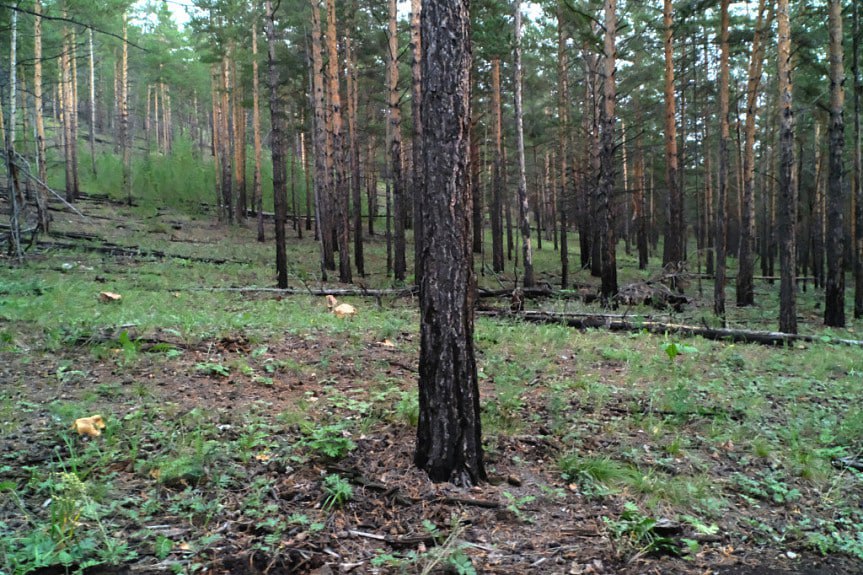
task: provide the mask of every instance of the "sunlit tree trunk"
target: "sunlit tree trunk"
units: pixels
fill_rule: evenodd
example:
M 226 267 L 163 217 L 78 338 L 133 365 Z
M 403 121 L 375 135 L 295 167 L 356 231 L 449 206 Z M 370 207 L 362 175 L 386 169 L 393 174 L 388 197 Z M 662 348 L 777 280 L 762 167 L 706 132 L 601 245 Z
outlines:
M 521 230 L 524 273 L 523 283 L 524 287 L 529 288 L 535 286 L 531 240 L 531 230 L 529 216 L 529 208 L 527 192 L 523 124 L 522 83 L 523 79 L 521 57 L 521 0 L 515 0 L 514 10 L 515 48 L 514 53 L 516 144 L 518 171 L 518 183 L 519 223 Z
M 232 222 L 234 214 L 233 207 L 234 196 L 233 191 L 232 157 L 231 112 L 230 96 L 231 86 L 230 67 L 229 60 L 230 56 L 226 54 L 222 57 L 221 66 L 220 109 L 220 142 L 222 146 L 220 164 L 222 169 L 221 174 L 222 203 L 225 221 Z
M 843 160 L 845 140 L 844 125 L 844 85 L 845 81 L 842 12 L 842 0 L 829 0 L 830 68 L 830 83 L 831 87 L 829 145 L 829 176 L 826 201 L 827 217 L 826 236 L 827 268 L 825 298 L 825 326 L 845 327 L 845 279 L 844 275 L 845 241 L 843 187 Z
M 745 123 L 745 144 L 743 170 L 744 176 L 741 229 L 739 252 L 739 267 L 736 286 L 736 298 L 738 306 L 754 305 L 754 288 L 753 284 L 756 230 L 755 225 L 755 139 L 757 107 L 757 100 L 763 65 L 763 52 L 761 38 L 766 0 L 759 0 L 758 12 L 752 45 L 747 86 L 747 107 Z M 769 20 L 766 28 L 770 27 Z
M 728 192 L 729 164 L 729 143 L 730 139 L 729 112 L 729 0 L 722 0 L 721 7 L 721 25 L 720 34 L 721 40 L 719 105 L 720 121 L 719 174 L 715 213 L 715 230 L 716 264 L 714 287 L 714 313 L 724 321 L 725 315 L 726 248 L 726 220 L 727 216 L 726 211 Z
M 789 0 L 779 0 L 776 17 L 778 28 L 778 69 L 780 102 L 780 160 L 779 183 L 779 233 L 781 276 L 779 326 L 780 331 L 788 333 L 797 333 L 796 306 L 796 278 L 795 274 L 796 240 L 797 191 L 793 180 L 794 148 L 793 97 L 791 77 L 791 56 Z

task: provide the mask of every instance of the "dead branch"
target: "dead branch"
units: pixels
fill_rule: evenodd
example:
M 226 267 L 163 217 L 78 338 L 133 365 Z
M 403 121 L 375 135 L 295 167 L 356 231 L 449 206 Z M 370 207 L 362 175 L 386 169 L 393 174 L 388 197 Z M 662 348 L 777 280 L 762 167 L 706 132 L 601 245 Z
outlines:
M 822 342 L 854 346 L 863 346 L 863 341 L 833 338 L 825 340 L 821 336 L 724 328 L 715 328 L 658 322 L 650 320 L 630 321 L 622 319 L 617 315 L 589 315 L 528 311 L 517 313 L 502 311 L 480 310 L 477 315 L 488 317 L 510 318 L 532 323 L 559 323 L 578 329 L 601 328 L 617 331 L 639 332 L 644 331 L 659 334 L 676 334 L 688 336 L 700 336 L 706 339 L 746 343 L 756 343 L 766 345 L 785 345 L 797 342 L 813 343 Z

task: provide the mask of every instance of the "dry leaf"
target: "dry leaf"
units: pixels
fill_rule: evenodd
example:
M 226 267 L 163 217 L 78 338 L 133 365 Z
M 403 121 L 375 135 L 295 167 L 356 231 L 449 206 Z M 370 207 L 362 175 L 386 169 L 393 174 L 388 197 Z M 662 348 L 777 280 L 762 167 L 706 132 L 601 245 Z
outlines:
M 377 343 L 379 346 L 387 348 L 395 348 L 396 346 L 391 340 L 387 339 Z
M 90 437 L 97 437 L 101 435 L 101 430 L 105 429 L 106 425 L 101 415 L 92 415 L 94 416 L 76 419 L 72 427 L 80 435 L 87 435 Z
M 104 291 L 106 292 L 100 292 L 99 297 L 100 301 L 105 303 L 109 302 L 118 301 L 122 299 L 121 295 L 111 292 Z

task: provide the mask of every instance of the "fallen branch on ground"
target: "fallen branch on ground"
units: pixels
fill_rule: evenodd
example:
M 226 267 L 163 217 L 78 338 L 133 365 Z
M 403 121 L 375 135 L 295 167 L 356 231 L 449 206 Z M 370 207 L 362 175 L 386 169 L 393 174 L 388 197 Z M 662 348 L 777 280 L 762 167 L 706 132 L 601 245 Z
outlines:
M 677 334 L 691 336 L 700 336 L 706 339 L 772 345 L 782 345 L 798 342 L 821 342 L 855 346 L 863 346 L 863 341 L 834 338 L 824 338 L 820 336 L 723 328 L 715 328 L 658 322 L 650 320 L 630 321 L 622 319 L 618 316 L 594 315 L 583 315 L 530 311 L 515 313 L 504 311 L 481 310 L 476 313 L 480 316 L 517 319 L 533 323 L 560 323 L 577 329 L 602 328 L 614 331 L 626 331 L 635 332 L 644 331 L 661 334 Z

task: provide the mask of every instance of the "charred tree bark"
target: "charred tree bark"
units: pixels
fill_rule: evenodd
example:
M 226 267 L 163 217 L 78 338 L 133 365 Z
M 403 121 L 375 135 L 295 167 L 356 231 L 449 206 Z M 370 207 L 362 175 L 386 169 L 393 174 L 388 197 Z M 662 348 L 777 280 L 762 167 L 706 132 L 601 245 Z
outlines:
M 826 204 L 827 212 L 827 233 L 826 237 L 827 259 L 827 268 L 825 298 L 825 325 L 833 327 L 845 327 L 845 279 L 844 274 L 845 244 L 843 182 L 843 159 L 845 139 L 844 122 L 844 86 L 845 80 L 843 38 L 842 7 L 842 0 L 829 0 L 830 68 L 831 93 L 830 104 L 829 157 L 829 175 Z
M 468 0 L 456 0 L 446 3 L 424 0 L 422 7 L 422 36 L 425 41 L 422 62 L 424 200 L 422 218 L 426 239 L 422 252 L 422 282 L 420 286 L 421 336 L 419 389 L 419 419 L 414 463 L 427 472 L 433 481 L 450 481 L 463 485 L 471 485 L 486 479 L 482 453 L 479 392 L 473 342 L 473 297 L 476 279 L 473 273 L 471 243 L 471 201 L 468 183 L 468 162 L 470 131 L 470 61 Z
M 557 11 L 558 71 L 558 140 L 559 150 L 558 154 L 559 166 L 557 198 L 557 210 L 560 215 L 560 252 L 561 274 L 561 289 L 566 289 L 569 284 L 569 262 L 567 228 L 567 197 L 569 178 L 568 164 L 569 154 L 569 110 L 568 53 L 566 45 L 567 35 L 564 29 L 564 10 L 565 6 L 563 0 L 558 0 Z
M 317 228 L 317 236 L 321 245 L 321 268 L 322 280 L 327 281 L 328 270 L 335 270 L 335 260 L 333 238 L 333 228 L 331 204 L 331 167 L 327 159 L 326 103 L 323 76 L 323 62 L 321 52 L 321 29 L 319 0 L 310 0 L 311 10 L 311 53 L 310 62 L 311 90 L 314 114 L 314 144 L 315 170 L 314 187 Z
M 287 277 L 286 235 L 285 231 L 286 215 L 286 199 L 287 193 L 284 128 L 284 113 L 281 100 L 278 93 L 279 81 L 276 54 L 276 45 L 275 18 L 271 0 L 265 0 L 266 18 L 265 24 L 268 43 L 268 78 L 269 100 L 272 128 L 271 145 L 273 170 L 274 209 L 276 252 L 277 282 L 278 288 L 286 288 L 288 284 Z
M 863 97 L 863 81 L 860 74 L 860 43 L 861 39 L 860 16 L 860 2 L 853 2 L 853 33 L 852 64 L 854 87 L 854 187 L 853 192 L 855 199 L 854 227 L 856 231 L 855 236 L 854 255 L 855 298 L 854 313 L 854 319 L 863 317 L 863 180 L 863 141 L 861 141 L 861 97 Z
M 605 0 L 605 27 L 603 70 L 603 98 L 601 133 L 599 201 L 600 212 L 598 217 L 603 235 L 603 248 L 601 272 L 601 298 L 606 305 L 610 305 L 618 291 L 616 261 L 616 247 L 617 241 L 614 199 L 615 173 L 614 161 L 615 149 L 616 99 L 615 69 L 616 63 L 616 31 L 617 25 L 616 0 Z

